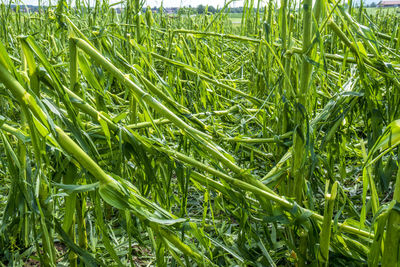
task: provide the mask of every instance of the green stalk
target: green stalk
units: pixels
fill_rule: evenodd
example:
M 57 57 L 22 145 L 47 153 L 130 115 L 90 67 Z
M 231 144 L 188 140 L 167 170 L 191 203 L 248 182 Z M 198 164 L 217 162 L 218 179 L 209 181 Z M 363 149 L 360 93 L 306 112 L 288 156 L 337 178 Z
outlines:
M 325 6 L 325 0 L 317 0 L 315 1 L 314 10 L 314 16 L 316 23 L 313 28 L 313 34 L 315 34 L 318 29 L 318 25 L 320 17 L 324 14 Z
M 267 191 L 258 187 L 228 176 L 223 173 L 216 170 L 206 165 L 195 160 L 190 158 L 183 154 L 175 151 L 171 151 L 163 148 L 158 148 L 162 151 L 166 152 L 172 156 L 177 157 L 177 159 L 198 167 L 207 171 L 225 180 L 230 182 L 232 185 L 237 186 L 242 189 L 249 190 L 257 195 L 261 195 L 267 199 L 275 201 L 280 205 L 288 209 L 293 208 L 293 204 L 284 199 L 279 196 L 275 195 L 272 191 L 263 185 L 262 187 L 267 188 Z M 373 238 L 373 234 L 345 225 L 339 223 L 339 228 L 344 231 L 350 233 L 371 238 Z M 322 216 L 312 212 L 313 213 L 312 217 L 319 221 L 323 220 Z M 0 64 L 0 78 L 2 67 Z M 82 161 L 78 159 L 79 162 L 83 162 Z M 64 143 L 68 145 L 68 142 Z
M 268 192 L 258 187 L 254 186 L 250 184 L 234 178 L 230 177 L 224 177 L 225 181 L 229 182 L 229 185 L 241 190 L 248 191 L 253 193 L 264 198 L 275 202 L 284 208 L 289 210 L 293 208 L 294 204 L 272 192 Z M 350 226 L 346 224 L 338 223 L 338 229 L 344 232 L 372 239 L 374 238 L 374 234 L 354 227 Z M 302 212 L 303 211 L 311 214 L 311 218 L 312 218 L 321 223 L 324 221 L 324 216 L 323 216 L 305 208 L 302 208 Z M 198 181 L 202 180 L 200 175 L 196 175 L 192 177 Z M 209 185 L 213 185 L 211 182 Z M 333 223 L 332 219 L 330 223 Z
M 121 184 L 106 174 L 60 127 L 54 125 L 54 135 L 57 141 L 66 152 L 74 157 L 76 161 L 86 169 L 96 178 L 100 181 L 100 189 L 99 191 L 105 201 L 110 204 L 118 204 L 114 207 L 121 208 L 128 208 L 129 205 L 126 198 L 131 196 L 125 192 L 122 192 Z M 50 129 L 47 115 L 41 110 L 36 101 L 18 82 L 1 63 L 0 65 L 0 80 L 11 92 L 17 99 L 23 107 L 29 108 L 38 119 Z M 156 228 L 159 233 L 166 235 L 165 238 L 186 254 L 191 256 L 198 261 L 202 258 L 200 255 L 193 251 L 186 245 L 173 235 L 168 233 L 156 224 L 151 222 L 151 226 Z M 50 245 L 49 235 L 47 234 L 43 240 L 47 252 L 47 256 L 50 258 L 49 262 L 55 262 L 55 256 L 50 249 L 55 247 Z M 43 221 L 41 225 L 45 234 L 47 231 L 47 227 Z M 40 203 L 37 203 L 39 207 L 40 209 Z M 42 212 L 40 216 L 44 216 Z
M 278 143 L 283 141 L 281 139 L 287 138 L 293 135 L 293 132 L 291 131 L 289 132 L 288 132 L 279 136 L 276 136 L 272 138 L 225 138 L 222 140 L 228 141 L 244 143 Z
M 191 165 L 208 172 L 225 181 L 230 185 L 242 190 L 251 192 L 258 196 L 260 196 L 265 199 L 274 201 L 283 207 L 289 209 L 293 208 L 294 204 L 279 196 L 270 189 L 266 190 L 257 186 L 252 185 L 249 183 L 231 177 L 209 166 L 187 156 L 181 153 L 164 148 L 160 148 L 161 151 L 165 152 L 178 160 Z M 344 224 L 338 223 L 340 229 L 346 232 L 366 237 L 373 238 L 373 234 L 367 232 Z M 311 212 L 313 218 L 320 222 L 323 222 L 324 217 L 312 211 L 303 208 L 304 211 Z M 191 176 L 200 182 L 202 175 L 198 174 Z M 218 191 L 218 186 L 216 188 Z
M 43 246 L 43 256 L 44 264 L 51 266 L 56 266 L 56 254 L 51 231 L 47 228 L 44 218 L 46 216 L 43 212 L 41 207 L 44 206 L 46 210 L 51 211 L 51 208 L 49 204 L 46 205 L 46 200 L 49 195 L 49 190 L 47 184 L 43 180 L 41 173 L 39 173 L 35 182 L 40 189 L 37 196 L 35 194 L 35 200 L 39 213 L 41 231 L 42 237 L 41 235 Z M 21 107 L 23 115 L 26 119 L 29 127 L 37 168 L 42 169 L 42 157 L 41 148 L 43 144 L 41 139 L 39 137 L 39 132 L 36 128 L 34 124 L 33 117 L 28 107 L 22 103 Z M 7 70 L 0 64 L 0 81 L 3 77 L 2 72 L 3 68 L 9 76 L 13 78 Z M 19 84 L 15 79 L 15 84 Z M 7 88 L 7 83 L 3 82 Z M 33 97 L 29 95 L 31 99 L 35 99 Z
M 271 190 L 251 175 L 245 174 L 243 169 L 239 167 L 218 150 L 214 144 L 210 141 L 212 138 L 208 135 L 192 127 L 187 124 L 168 109 L 154 98 L 143 90 L 125 75 L 91 46 L 86 42 L 81 39 L 75 39 L 77 46 L 87 53 L 91 58 L 110 72 L 113 76 L 130 89 L 131 89 L 137 99 L 140 99 L 156 110 L 156 111 L 165 116 L 173 123 L 182 130 L 188 133 L 190 137 L 191 137 L 203 144 L 203 146 L 208 152 L 219 160 L 226 166 L 240 176 L 254 184 L 260 186 L 266 190 Z
M 28 183 L 27 178 L 27 164 L 26 160 L 27 156 L 27 147 L 25 143 L 20 139 L 18 141 L 19 154 L 19 158 L 21 166 L 22 176 L 21 174 L 21 179 L 24 183 L 25 184 L 21 185 L 23 187 L 23 191 L 27 191 L 27 187 Z M 29 241 L 29 233 L 30 233 L 29 229 L 31 229 L 29 222 L 29 218 L 28 207 L 27 203 L 24 203 L 23 210 L 24 210 L 23 227 L 23 244 L 27 247 L 28 247 Z M 29 127 L 27 123 L 27 119 L 25 115 L 23 113 L 22 115 L 21 121 L 22 127 L 23 129 L 27 129 Z M 13 127 L 10 127 L 4 123 L 1 125 L 1 129 L 3 129 L 7 132 L 7 129 L 13 129 Z M 22 191 L 21 188 L 20 191 Z
M 141 36 L 140 25 L 141 27 L 140 18 L 140 0 L 135 0 L 135 7 L 136 29 L 136 38 L 138 43 L 140 44 L 141 42 Z
M 185 255 L 188 255 L 195 259 L 196 259 L 196 261 L 200 263 L 203 262 L 203 257 L 199 254 L 195 252 L 187 245 L 180 240 L 176 235 L 172 234 L 167 230 L 152 222 L 149 222 L 149 226 L 162 237 L 166 239 L 177 247 L 180 251 L 184 252 Z
M 255 34 L 258 30 L 260 17 L 260 12 L 261 12 L 260 10 L 261 0 L 258 0 L 257 3 L 256 16 L 254 30 Z
M 144 128 L 151 127 L 154 125 L 152 124 L 158 125 L 162 125 L 171 123 L 171 121 L 167 119 L 155 119 L 157 120 L 153 120 L 153 122 L 148 121 L 135 124 L 126 125 L 125 127 L 129 129 L 139 129 Z M 214 116 L 220 116 L 227 115 L 237 110 L 239 106 L 233 106 L 232 108 L 225 110 L 221 110 L 217 111 L 200 113 L 195 114 L 191 114 L 189 115 L 195 117 Z M 258 112 L 258 110 L 254 109 L 247 109 L 248 112 Z
M 88 245 L 87 232 L 85 217 L 86 207 L 86 201 L 85 196 L 86 198 L 86 193 L 81 193 L 77 199 L 76 204 L 76 208 L 78 231 L 78 238 L 79 246 L 84 249 L 87 249 Z
M 299 246 L 298 265 L 300 267 L 304 267 L 306 266 L 307 258 L 307 252 L 309 248 L 309 236 L 308 232 L 303 229 L 301 229 L 299 235 Z
M 77 46 L 87 53 L 95 61 L 102 66 L 108 71 L 117 79 L 123 84 L 129 88 L 134 94 L 136 98 L 142 100 L 157 111 L 164 115 L 180 128 L 199 136 L 209 138 L 209 136 L 195 129 L 188 125 L 174 114 L 166 108 L 159 102 L 144 91 L 111 63 L 110 61 L 105 58 L 97 51 L 93 47 L 83 40 L 77 38 L 73 38 L 75 41 Z
M 400 258 L 400 213 L 399 209 L 400 197 L 400 167 L 396 177 L 395 188 L 393 198 L 396 206 L 392 208 L 389 212 L 389 214 L 386 229 L 386 237 L 384 243 L 384 249 L 382 259 L 382 267 L 386 267 L 399 266 Z
M 71 240 L 75 243 L 76 238 L 75 237 L 75 219 L 76 197 L 76 193 L 73 193 L 65 197 L 65 213 L 63 223 L 63 228 L 66 233 L 70 236 Z M 72 163 L 67 169 L 64 178 L 64 184 L 76 184 L 75 177 L 77 173 L 76 167 Z M 69 266 L 76 267 L 77 265 L 77 255 L 71 251 L 68 257 L 69 262 Z
M 319 266 L 328 266 L 329 258 L 329 247 L 331 236 L 331 228 L 333 213 L 335 199 L 337 194 L 337 190 L 338 182 L 336 181 L 332 187 L 330 195 L 328 192 L 329 184 L 329 180 L 326 185 L 325 200 L 325 205 L 324 216 L 322 224 L 322 229 L 320 235 L 320 244 L 318 258 L 319 262 Z
M 290 54 L 286 54 L 287 46 L 287 41 L 288 37 L 287 30 L 288 25 L 287 20 L 288 13 L 287 10 L 288 0 L 281 0 L 281 36 L 282 42 L 281 51 L 283 59 L 283 66 L 286 76 L 289 77 L 290 73 Z M 288 129 L 289 114 L 288 105 L 283 99 L 290 99 L 290 92 L 289 88 L 288 79 L 284 79 L 282 82 L 282 85 L 279 91 L 280 97 L 276 100 L 279 101 L 277 105 L 281 106 L 282 110 L 279 114 L 279 121 L 282 123 L 279 123 L 278 130 L 279 133 L 282 134 L 286 133 Z M 277 146 L 277 153 L 278 157 L 283 153 L 283 149 L 281 146 Z M 289 185 L 287 188 L 290 189 Z
M 245 31 L 246 19 L 245 21 L 246 15 L 245 17 L 248 4 L 248 0 L 245 0 L 244 2 L 242 15 L 241 22 L 241 31 L 240 29 L 241 35 L 245 35 Z
M 184 64 L 170 59 L 162 56 L 155 53 L 151 52 L 151 55 L 158 59 L 163 60 L 163 61 L 174 65 L 174 66 L 183 70 L 186 72 L 199 77 L 202 79 L 220 87 L 242 96 L 246 98 L 250 101 L 257 105 L 260 105 L 263 101 L 247 94 L 231 86 L 221 83 L 220 82 L 208 77 L 205 75 L 194 71 L 191 67 Z
M 261 192 L 255 189 L 256 188 L 266 193 L 269 198 L 268 199 L 274 200 L 278 199 L 280 205 L 284 205 L 286 207 L 292 207 L 292 204 L 283 200 L 278 196 L 277 195 L 276 197 L 274 193 L 269 193 L 260 189 L 258 188 L 260 187 L 253 186 L 242 181 L 236 179 L 233 181 L 231 180 L 233 183 L 243 185 L 247 189 L 251 188 L 251 189 L 257 193 Z M 356 234 L 360 234 L 360 235 L 369 237 L 374 236 L 369 233 L 345 225 L 341 225 L 341 228 L 345 231 Z M 182 154 L 175 152 L 171 152 L 171 155 L 176 156 L 177 156 L 181 155 L 180 160 L 184 159 L 184 158 L 193 164 L 194 164 L 192 160 L 186 156 Z M 321 221 L 323 217 L 320 215 L 314 214 L 316 215 L 312 215 L 318 220 Z M 212 173 L 217 174 L 217 172 L 212 171 L 207 167 L 203 164 L 206 169 Z M 229 177 L 219 172 L 223 177 L 223 179 L 229 179 Z M 96 112 L 92 109 L 88 109 L 92 111 L 90 112 Z M 266 188 L 265 187 L 264 184 L 262 187 Z M 114 128 L 116 128 L 115 125 Z M 167 152 L 166 149 L 165 152 Z
M 346 35 L 334 21 L 330 20 L 328 21 L 328 25 L 334 32 L 344 43 L 353 53 L 359 57 L 361 56 L 359 52 L 358 54 L 358 49 L 355 45 L 355 44 L 350 41 L 350 40 Z M 373 64 L 368 58 L 362 57 L 363 61 L 369 65 L 373 65 Z
M 298 203 L 302 203 L 304 181 L 306 178 L 306 170 L 304 170 L 304 165 L 308 156 L 305 144 L 305 139 L 307 135 L 305 125 L 306 118 L 309 108 L 309 103 L 313 101 L 308 100 L 309 95 L 308 91 L 312 67 L 310 63 L 307 62 L 307 57 L 311 55 L 311 49 L 309 49 L 311 44 L 312 6 L 312 0 L 304 0 L 303 3 L 304 16 L 303 21 L 303 56 L 301 70 L 300 87 L 296 97 L 297 101 L 297 106 L 295 110 L 295 121 L 297 129 L 294 134 L 294 144 L 292 168 L 292 175 L 294 179 L 292 192 Z
M 78 55 L 76 46 L 74 42 L 70 39 L 69 38 L 69 42 L 70 62 L 70 90 L 73 92 L 78 93 Z
M 133 94 L 130 94 L 129 99 L 130 97 L 130 121 L 132 124 L 136 124 L 137 122 L 137 102 Z M 131 39 L 130 34 L 128 34 L 126 35 L 127 41 L 126 45 L 128 56 L 128 60 L 130 64 L 133 64 L 132 53 L 131 44 L 130 46 Z M 139 30 L 136 32 L 138 33 L 140 37 Z
M 282 48 L 282 52 L 284 53 L 286 49 L 287 43 L 286 38 L 287 40 L 287 10 L 286 12 L 288 1 L 286 0 L 281 0 L 280 14 L 281 18 L 281 23 L 280 28 L 281 32 Z
M 134 96 L 132 94 L 130 97 L 130 122 L 134 125 L 138 124 L 137 123 L 137 102 Z
M 74 156 L 77 161 L 81 164 L 95 177 L 100 181 L 106 183 L 111 180 L 109 176 L 74 142 L 62 129 L 55 125 L 55 137 L 57 141 L 65 151 Z M 0 66 L 0 80 L 11 92 L 14 96 L 19 101 L 22 106 L 29 108 L 32 112 L 40 121 L 46 128 L 50 129 L 47 116 L 40 108 L 36 101 L 18 82 L 8 71 L 1 63 Z
M 273 29 L 272 24 L 273 24 L 272 20 L 273 10 L 273 1 L 269 1 L 268 6 L 268 12 L 267 19 L 266 24 L 267 22 L 266 29 L 265 38 L 267 43 L 268 42 L 271 46 L 273 38 L 272 33 Z M 267 73 L 265 74 L 266 76 L 266 85 L 269 86 L 270 86 L 271 82 L 271 77 L 270 68 L 271 64 L 270 53 L 268 49 L 266 51 L 266 55 Z M 264 8 L 267 9 L 267 7 Z

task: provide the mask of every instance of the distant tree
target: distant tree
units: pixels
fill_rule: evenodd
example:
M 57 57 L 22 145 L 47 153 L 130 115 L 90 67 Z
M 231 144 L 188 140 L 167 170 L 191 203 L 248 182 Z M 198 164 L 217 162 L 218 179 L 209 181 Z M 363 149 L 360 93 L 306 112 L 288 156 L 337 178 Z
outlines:
M 376 7 L 377 6 L 375 2 L 372 2 L 370 5 L 370 7 Z
M 217 11 L 216 8 L 215 8 L 212 6 L 208 6 L 208 12 L 213 13 L 215 13 Z
M 232 8 L 231 11 L 233 13 L 242 13 L 243 11 L 243 7 L 235 7 L 237 8 Z
M 178 14 L 187 14 L 191 15 L 192 14 L 196 14 L 197 12 L 198 11 L 190 6 L 188 7 L 183 7 L 178 9 Z
M 201 4 L 197 6 L 197 13 L 199 14 L 203 14 L 205 10 L 205 6 L 204 6 Z

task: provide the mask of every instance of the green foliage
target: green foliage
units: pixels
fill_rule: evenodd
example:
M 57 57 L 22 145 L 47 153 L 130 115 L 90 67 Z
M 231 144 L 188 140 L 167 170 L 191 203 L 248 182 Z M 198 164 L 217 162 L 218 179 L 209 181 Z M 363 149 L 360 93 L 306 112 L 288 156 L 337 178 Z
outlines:
M 231 1 L 216 10 L 212 6 L 183 9 L 176 14 L 168 14 L 168 9 L 144 9 L 144 1 L 122 1 L 123 10 L 107 1 L 81 2 L 72 7 L 62 0 L 49 7 L 40 6 L 36 12 L 24 12 L 23 6 L 0 5 L 0 261 L 3 265 L 20 266 L 39 263 L 44 266 L 167 266 L 262 266 L 349 265 L 394 266 L 399 264 L 400 186 L 399 158 L 400 130 L 399 116 L 400 26 L 396 12 L 341 6 L 339 1 L 303 1 L 300 5 L 294 1 L 269 2 L 265 7 L 262 1 L 244 0 L 244 8 L 229 8 Z

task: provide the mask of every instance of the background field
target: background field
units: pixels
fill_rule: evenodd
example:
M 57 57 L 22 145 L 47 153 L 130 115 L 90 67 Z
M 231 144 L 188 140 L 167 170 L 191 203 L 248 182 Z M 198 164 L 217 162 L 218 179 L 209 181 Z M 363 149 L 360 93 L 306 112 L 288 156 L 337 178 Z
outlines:
M 367 8 L 366 10 L 368 14 L 373 15 L 379 13 L 383 15 L 384 14 L 400 14 L 400 8 Z

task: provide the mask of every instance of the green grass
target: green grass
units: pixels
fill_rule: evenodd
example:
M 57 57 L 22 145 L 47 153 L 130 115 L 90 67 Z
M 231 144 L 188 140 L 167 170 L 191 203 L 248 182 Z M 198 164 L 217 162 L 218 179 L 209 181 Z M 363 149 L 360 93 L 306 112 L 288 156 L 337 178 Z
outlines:
M 228 17 L 232 19 L 235 18 L 242 18 L 242 13 L 230 13 L 229 12 Z
M 230 20 L 231 20 L 233 24 L 240 24 L 242 19 L 240 18 L 230 18 Z
M 228 13 L 227 15 L 230 20 L 231 20 L 233 24 L 240 24 L 242 19 L 242 13 Z
M 366 10 L 369 15 L 384 14 L 393 14 L 400 15 L 400 8 L 381 8 L 375 7 L 377 8 L 366 8 Z

